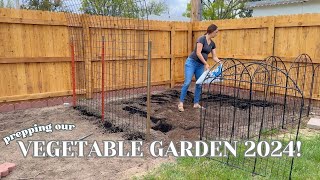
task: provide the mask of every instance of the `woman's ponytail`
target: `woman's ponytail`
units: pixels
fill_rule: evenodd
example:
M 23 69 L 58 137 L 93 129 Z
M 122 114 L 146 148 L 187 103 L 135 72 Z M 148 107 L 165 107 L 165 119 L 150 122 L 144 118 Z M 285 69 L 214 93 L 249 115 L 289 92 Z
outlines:
M 204 35 L 210 34 L 218 29 L 218 28 L 215 24 L 211 24 L 207 29 L 207 31 Z

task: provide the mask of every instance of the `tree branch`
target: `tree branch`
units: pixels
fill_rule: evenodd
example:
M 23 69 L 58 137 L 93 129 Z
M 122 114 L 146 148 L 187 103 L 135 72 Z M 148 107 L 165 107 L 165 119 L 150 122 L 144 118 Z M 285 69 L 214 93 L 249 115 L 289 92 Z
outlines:
M 242 3 L 242 0 L 236 0 L 234 3 L 233 0 L 229 1 L 232 2 L 232 6 L 226 9 L 226 11 L 224 15 L 225 15 L 224 18 L 227 18 L 228 13 L 230 13 L 234 11 L 234 7 L 235 8 Z M 232 17 L 235 17 L 238 13 L 234 16 Z M 241 13 L 243 10 L 240 10 Z
M 226 8 L 225 7 L 226 11 L 225 9 L 223 16 L 224 14 L 223 19 L 227 18 L 227 16 L 229 12 L 230 8 L 231 10 L 230 6 L 233 2 L 233 0 L 229 0 L 229 2 Z

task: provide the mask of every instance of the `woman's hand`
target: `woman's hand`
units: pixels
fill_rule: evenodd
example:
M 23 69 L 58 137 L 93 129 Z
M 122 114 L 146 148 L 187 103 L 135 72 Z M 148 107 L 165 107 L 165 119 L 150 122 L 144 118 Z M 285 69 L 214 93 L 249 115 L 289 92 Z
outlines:
M 217 63 L 222 64 L 221 60 L 219 58 L 215 57 L 212 59 Z
M 205 71 L 210 69 L 209 63 L 208 65 L 206 62 L 205 67 Z
M 212 52 L 213 57 L 212 55 L 214 61 L 220 64 L 222 64 L 221 60 L 217 57 L 215 49 L 213 49 Z

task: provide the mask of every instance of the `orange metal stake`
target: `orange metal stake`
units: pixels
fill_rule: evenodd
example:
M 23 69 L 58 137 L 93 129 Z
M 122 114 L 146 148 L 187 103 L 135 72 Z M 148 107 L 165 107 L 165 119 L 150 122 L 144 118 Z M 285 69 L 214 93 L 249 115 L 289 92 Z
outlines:
M 101 95 L 102 99 L 102 112 L 101 110 L 102 116 L 102 124 L 104 121 L 104 114 L 105 116 L 104 111 L 104 85 L 105 67 L 104 69 L 105 65 L 104 67 L 105 63 L 104 61 L 105 51 L 105 39 L 103 35 L 102 40 L 102 53 L 101 57 L 102 65 L 102 90 L 101 89 L 102 97 Z
M 70 47 L 71 45 L 71 50 L 72 64 L 71 62 L 72 70 L 72 87 L 73 103 L 73 107 L 77 106 L 76 105 L 76 90 L 75 75 L 75 55 L 74 42 L 72 38 L 71 44 Z

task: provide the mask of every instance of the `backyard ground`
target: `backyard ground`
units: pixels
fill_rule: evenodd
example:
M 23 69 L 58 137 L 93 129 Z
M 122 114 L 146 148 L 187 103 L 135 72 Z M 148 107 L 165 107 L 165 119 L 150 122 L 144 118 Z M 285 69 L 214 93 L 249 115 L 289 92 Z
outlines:
M 12 142 L 6 147 L 3 141 L 0 144 L 0 164 L 7 162 L 11 162 L 17 164 L 17 169 L 12 172 L 6 179 L 32 178 L 35 177 L 39 179 L 128 179 L 133 176 L 141 174 L 158 166 L 162 163 L 172 161 L 172 158 L 160 158 L 156 159 L 151 157 L 139 158 L 33 158 L 29 156 L 24 158 L 16 142 Z M 93 117 L 87 117 L 83 115 L 78 111 L 69 107 L 58 106 L 39 109 L 34 109 L 5 113 L 0 113 L 0 137 L 2 138 L 17 131 L 31 127 L 35 124 L 42 125 L 63 123 L 77 125 L 73 131 L 65 132 L 61 132 L 55 131 L 51 133 L 38 133 L 22 141 L 26 142 L 28 140 L 77 140 L 93 132 L 93 135 L 85 139 L 90 142 L 108 140 L 124 140 L 123 133 L 106 133 L 104 129 L 100 127 L 98 121 Z
M 9 162 L 15 163 L 18 167 L 5 179 L 21 179 L 25 178 L 52 179 L 129 179 L 134 176 L 141 175 L 159 166 L 165 162 L 173 162 L 175 158 L 171 157 L 167 158 L 155 158 L 147 155 L 143 158 L 46 158 L 32 158 L 30 152 L 28 157 L 24 158 L 18 145 L 14 139 L 7 147 L 2 140 L 0 146 L 0 163 Z M 137 138 L 134 133 L 124 132 L 119 131 L 111 132 L 107 129 L 99 122 L 101 119 L 94 116 L 90 116 L 78 110 L 71 107 L 61 105 L 53 107 L 39 108 L 30 109 L 4 113 L 0 113 L 0 135 L 1 139 L 15 132 L 32 127 L 35 124 L 42 125 L 53 124 L 73 124 L 77 127 L 71 131 L 54 131 L 51 133 L 40 132 L 35 134 L 31 137 L 18 139 L 25 143 L 29 140 L 42 140 L 46 141 L 55 140 L 77 140 L 92 133 L 94 133 L 85 139 L 89 142 L 97 141 L 110 140 L 114 141 L 121 140 L 131 140 Z M 178 113 L 176 101 L 170 102 L 166 102 L 167 105 L 157 114 L 167 113 L 166 117 L 172 117 L 166 120 L 166 123 L 170 124 L 170 128 L 161 126 L 162 130 L 155 128 L 151 129 L 151 140 L 156 140 L 165 142 L 183 140 L 199 140 L 199 111 L 192 108 L 192 94 L 190 91 L 186 100 L 186 104 L 185 108 L 187 113 Z M 173 97 L 177 101 L 178 94 Z M 168 131 L 162 131 L 167 128 Z M 144 147 L 148 147 L 147 143 Z
M 177 158 L 176 163 L 165 163 L 155 170 L 154 170 L 146 175 L 138 176 L 134 177 L 137 179 L 143 179 L 147 180 L 156 179 L 221 179 L 236 180 L 259 179 L 272 179 L 276 180 L 283 179 L 289 179 L 285 176 L 286 177 L 273 176 L 269 175 L 265 176 L 252 176 L 251 173 L 223 164 L 217 161 L 206 158 L 193 158 L 189 157 L 183 158 Z M 300 132 L 300 140 L 302 144 L 302 148 L 301 150 L 302 156 L 298 158 L 295 158 L 292 175 L 292 179 L 302 180 L 306 179 L 315 180 L 320 179 L 320 145 L 320 131 L 307 129 L 304 127 Z
M 0 144 L 0 164 L 6 162 L 12 162 L 17 165 L 17 169 L 10 174 L 7 179 L 31 178 L 46 179 L 129 179 L 135 176 L 150 179 L 158 178 L 162 179 L 175 178 L 187 178 L 183 174 L 189 175 L 186 171 L 191 173 L 189 177 L 198 177 L 201 173 L 203 177 L 212 178 L 210 174 L 215 175 L 213 170 L 204 173 L 203 169 L 216 167 L 215 170 L 219 170 L 221 178 L 226 177 L 224 173 L 232 173 L 236 172 L 249 177 L 241 171 L 229 169 L 215 162 L 194 158 L 178 158 L 177 162 L 175 158 L 155 158 L 147 155 L 143 158 L 33 158 L 29 156 L 24 158 L 16 142 L 12 142 L 6 147 L 2 141 Z M 33 109 L 4 113 L 0 113 L 0 137 L 2 138 L 17 131 L 31 127 L 35 124 L 42 125 L 63 123 L 76 125 L 75 130 L 62 132 L 56 131 L 52 133 L 38 133 L 29 138 L 23 139 L 24 143 L 30 140 L 77 140 L 87 135 L 92 133 L 92 135 L 86 138 L 90 142 L 108 140 L 132 140 L 132 133 L 124 131 L 118 131 L 112 132 L 100 123 L 100 119 L 94 116 L 87 116 L 82 112 L 71 107 L 61 105 L 61 106 Z M 199 121 L 200 111 L 192 108 L 192 103 L 193 93 L 189 91 L 186 99 L 185 112 L 181 113 L 177 112 L 177 105 L 179 94 L 179 90 L 170 90 L 162 93 L 154 95 L 152 99 L 152 119 L 151 140 L 163 141 L 167 143 L 170 141 L 191 140 L 199 140 L 200 121 Z M 132 102 L 127 100 L 119 102 L 112 102 L 113 110 L 119 110 L 126 113 L 120 113 L 122 119 L 131 116 L 145 117 L 145 98 L 141 97 Z M 314 132 L 303 130 L 305 136 L 309 134 L 313 138 Z

